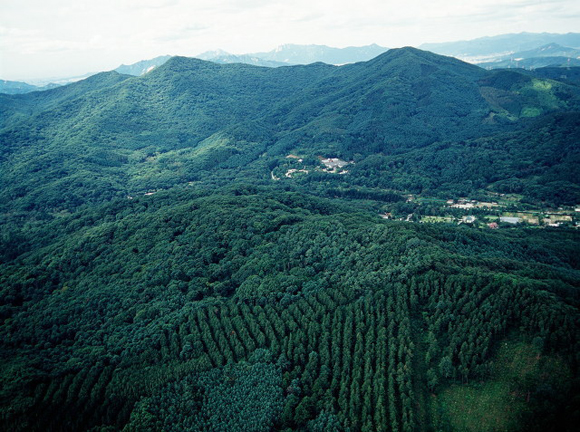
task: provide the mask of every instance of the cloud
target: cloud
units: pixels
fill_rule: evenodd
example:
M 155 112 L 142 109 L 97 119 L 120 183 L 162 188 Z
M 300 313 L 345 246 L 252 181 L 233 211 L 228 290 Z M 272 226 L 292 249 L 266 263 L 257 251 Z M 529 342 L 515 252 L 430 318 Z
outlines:
M 62 51 L 69 49 L 81 48 L 81 44 L 66 40 L 45 39 L 39 30 L 1 27 L 0 32 L 1 39 L 0 44 L 3 54 L 12 51 L 16 51 L 21 54 L 28 55 L 33 55 L 45 52 L 49 53 L 53 52 Z
M 122 6 L 126 9 L 132 10 L 147 9 L 156 9 L 154 10 L 169 8 L 179 5 L 180 2 L 177 0 L 124 0 L 120 2 Z
M 185 40 L 192 38 L 206 30 L 208 30 L 210 27 L 200 24 L 193 24 L 195 25 L 184 26 L 180 28 L 176 29 L 171 29 L 157 36 L 153 36 L 151 39 L 154 41 L 159 43 L 176 41 Z

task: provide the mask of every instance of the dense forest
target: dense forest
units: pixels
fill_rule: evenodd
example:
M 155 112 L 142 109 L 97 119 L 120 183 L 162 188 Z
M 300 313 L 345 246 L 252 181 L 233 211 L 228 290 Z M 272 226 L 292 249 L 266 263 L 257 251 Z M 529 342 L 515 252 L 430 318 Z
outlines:
M 493 230 L 464 225 L 416 223 L 378 218 L 386 205 L 406 208 L 408 194 L 434 198 L 514 193 L 525 203 L 554 207 L 580 204 L 580 90 L 574 81 L 513 71 L 488 71 L 448 58 L 410 48 L 390 51 L 370 61 L 340 67 L 318 64 L 271 69 L 246 65 L 223 65 L 177 57 L 139 78 L 109 72 L 57 89 L 23 95 L 0 95 L 0 214 L 0 429 L 14 431 L 573 431 L 580 422 L 580 232 L 576 229 L 515 227 Z M 341 161 L 343 171 L 325 169 L 324 157 Z
M 578 234 L 574 232 L 540 232 L 509 231 L 490 234 L 452 228 L 445 229 L 377 220 L 338 203 L 289 192 L 275 192 L 247 187 L 207 194 L 175 193 L 114 202 L 76 216 L 70 216 L 32 233 L 30 242 L 53 238 L 3 267 L 2 339 L 4 343 L 3 400 L 12 400 L 2 419 L 15 430 L 45 429 L 56 430 L 87 430 L 96 426 L 132 430 L 257 430 L 306 428 L 310 430 L 418 430 L 430 424 L 439 429 L 449 420 L 444 413 L 440 418 L 431 394 L 452 383 L 463 384 L 493 378 L 494 358 L 502 342 L 512 338 L 537 348 L 544 362 L 557 362 L 567 376 L 532 375 L 526 382 L 511 382 L 514 402 L 524 405 L 517 422 L 541 429 L 572 420 L 572 412 L 557 414 L 577 389 L 569 379 L 578 361 Z

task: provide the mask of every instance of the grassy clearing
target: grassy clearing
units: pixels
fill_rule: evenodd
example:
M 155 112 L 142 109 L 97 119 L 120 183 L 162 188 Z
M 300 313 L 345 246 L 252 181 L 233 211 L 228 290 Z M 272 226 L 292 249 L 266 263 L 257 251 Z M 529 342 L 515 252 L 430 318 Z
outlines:
M 570 371 L 559 359 L 541 355 L 540 349 L 531 344 L 509 341 L 503 343 L 497 355 L 491 380 L 485 382 L 466 385 L 452 385 L 431 400 L 436 430 L 445 430 L 475 432 L 506 431 L 518 431 L 525 430 L 526 421 L 533 416 L 535 403 L 533 396 L 539 386 L 548 384 L 556 388 L 562 388 L 570 377 Z
M 524 407 L 520 401 L 515 400 L 510 394 L 508 384 L 500 381 L 494 381 L 482 385 L 464 386 L 455 385 L 444 392 L 441 396 L 440 404 L 447 423 L 451 430 L 480 432 L 489 431 L 518 431 L 519 415 Z

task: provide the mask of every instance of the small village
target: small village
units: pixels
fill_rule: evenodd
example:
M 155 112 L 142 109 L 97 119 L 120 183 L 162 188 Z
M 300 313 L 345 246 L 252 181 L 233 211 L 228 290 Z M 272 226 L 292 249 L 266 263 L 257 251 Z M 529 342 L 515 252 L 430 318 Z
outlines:
M 438 198 L 429 198 L 416 195 L 407 195 L 407 203 L 414 204 L 417 211 L 412 213 L 402 214 L 390 210 L 388 206 L 378 215 L 383 219 L 404 221 L 412 223 L 443 223 L 470 226 L 485 229 L 494 229 L 519 227 L 552 228 L 580 228 L 580 204 L 573 207 L 547 208 L 532 208 L 528 205 L 522 205 L 520 201 L 522 197 L 515 194 L 504 194 L 486 191 L 487 200 L 479 200 L 462 197 L 442 199 Z M 349 173 L 348 166 L 355 163 L 337 158 L 318 156 L 319 166 L 299 165 L 292 168 L 285 166 L 281 172 L 279 168 L 277 177 L 273 170 L 270 174 L 272 179 L 277 181 L 283 178 L 291 179 L 301 175 L 306 175 L 312 172 L 323 172 L 331 174 L 345 175 Z M 285 158 L 300 164 L 304 164 L 304 158 L 290 153 Z
M 293 178 L 298 175 L 310 173 L 312 171 L 324 172 L 334 174 L 343 175 L 348 174 L 349 170 L 343 169 L 348 165 L 355 163 L 352 161 L 345 161 L 338 158 L 326 158 L 322 156 L 317 156 L 321 166 L 313 168 L 307 169 L 305 167 L 301 168 L 288 168 L 283 176 L 286 178 Z M 292 154 L 288 154 L 285 159 L 293 160 L 301 164 L 305 162 L 302 157 Z M 273 170 L 270 174 L 272 180 L 276 181 L 281 179 L 281 177 L 276 176 Z
M 478 201 L 465 198 L 442 200 L 423 198 L 409 195 L 406 202 L 413 202 L 420 205 L 427 203 L 434 205 L 439 204 L 441 209 L 449 209 L 444 216 L 437 215 L 423 215 L 418 212 L 396 217 L 390 212 L 381 213 L 380 217 L 384 219 L 393 219 L 419 223 L 446 223 L 459 225 L 463 224 L 480 228 L 497 229 L 504 227 L 524 226 L 529 227 L 544 228 L 548 227 L 557 228 L 563 227 L 572 228 L 580 228 L 580 204 L 573 207 L 561 207 L 557 209 L 518 209 L 514 202 L 514 197 L 506 197 L 502 194 L 497 194 L 499 201 Z

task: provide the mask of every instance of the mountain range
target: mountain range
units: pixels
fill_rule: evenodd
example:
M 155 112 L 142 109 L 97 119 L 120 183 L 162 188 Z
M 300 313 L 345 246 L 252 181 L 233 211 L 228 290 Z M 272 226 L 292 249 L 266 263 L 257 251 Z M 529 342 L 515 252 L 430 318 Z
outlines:
M 23 82 L 14 81 L 0 80 L 0 93 L 9 94 L 19 94 L 28 93 L 34 91 L 42 91 L 51 89 L 60 86 L 57 84 L 50 84 L 39 86 L 34 85 Z
M 579 34 L 571 33 L 565 35 L 544 33 L 523 33 L 496 36 L 465 41 L 436 44 L 422 44 L 420 48 L 444 55 L 450 55 L 479 65 L 486 68 L 521 68 L 532 69 L 549 66 L 576 66 L 578 62 Z M 389 49 L 374 44 L 360 47 L 335 48 L 322 45 L 304 45 L 286 44 L 278 47 L 272 51 L 237 55 L 228 53 L 222 50 L 210 51 L 199 54 L 197 58 L 223 64 L 234 63 L 242 63 L 268 67 L 278 67 L 286 65 L 307 64 L 318 62 L 338 65 L 370 60 Z M 12 94 L 43 90 L 70 83 L 87 77 L 78 77 L 69 79 L 53 80 L 49 84 L 37 85 L 12 81 L 0 81 L 0 93 Z M 120 73 L 137 76 L 144 74 L 161 65 L 171 57 L 166 55 L 128 65 L 122 65 L 114 70 Z
M 573 48 L 580 49 L 580 33 L 559 34 L 551 33 L 523 33 L 515 34 L 505 34 L 489 37 L 484 37 L 466 41 L 449 42 L 441 43 L 427 43 L 420 45 L 421 49 L 427 50 L 444 55 L 452 56 L 469 61 L 477 62 L 490 61 L 512 53 L 532 50 L 550 44 L 556 44 Z
M 543 67 L 556 66 L 569 67 L 580 66 L 580 50 L 561 46 L 557 44 L 552 43 L 547 45 L 531 50 L 505 55 L 491 62 L 478 63 L 479 66 L 489 69 L 496 68 L 514 68 L 535 69 Z
M 112 71 L 46 91 L 0 97 L 0 430 L 17 431 L 364 431 L 576 431 L 580 389 L 580 237 L 575 210 L 580 202 L 580 76 L 575 68 L 506 69 L 488 70 L 455 58 L 407 47 L 388 50 L 370 60 L 339 66 L 322 63 L 276 67 L 172 57 L 155 67 L 142 62 L 130 75 Z
M 286 44 L 278 47 L 273 51 L 257 53 L 253 54 L 253 56 L 270 61 L 274 61 L 286 64 L 308 64 L 318 62 L 337 65 L 367 61 L 387 51 L 389 49 L 374 44 L 366 46 L 357 47 L 335 48 L 322 45 L 304 45 Z
M 245 54 L 239 55 L 231 54 L 222 50 L 204 52 L 196 56 L 196 58 L 222 64 L 241 63 L 267 67 L 276 67 L 301 64 L 309 64 L 319 62 L 336 65 L 346 64 L 369 60 L 388 50 L 375 44 L 366 46 L 358 47 L 335 48 L 322 45 L 303 45 L 288 44 L 282 45 L 271 51 Z M 169 57 L 162 57 L 149 61 L 142 62 L 132 65 L 130 69 L 123 67 L 115 69 L 118 73 L 128 73 L 132 75 L 140 75 L 163 63 Z
M 454 187 L 466 191 L 496 186 L 516 175 L 527 182 L 526 191 L 530 197 L 540 190 L 535 183 L 567 182 L 565 203 L 579 202 L 578 187 L 562 166 L 571 160 L 559 157 L 530 171 L 482 172 L 476 161 L 463 162 L 464 175 L 448 184 L 429 166 L 422 175 L 415 171 L 388 182 L 390 166 L 399 155 L 448 143 L 458 152 L 489 146 L 481 139 L 508 140 L 510 133 L 523 133 L 537 119 L 548 127 L 571 127 L 570 123 L 543 114 L 578 110 L 579 90 L 573 83 L 541 78 L 515 72 L 489 72 L 473 65 L 412 48 L 392 49 L 368 62 L 339 67 L 320 63 L 288 68 L 265 68 L 242 64 L 220 64 L 177 56 L 139 78 L 113 72 L 103 73 L 74 84 L 44 92 L 18 96 L 2 95 L 2 141 L 11 144 L 1 150 L 5 181 L 0 204 L 8 213 L 14 210 L 73 208 L 89 200 L 105 199 L 212 178 L 218 173 L 229 181 L 242 175 L 266 182 L 278 160 L 291 152 L 314 158 L 319 155 L 357 161 L 351 175 L 340 180 L 354 185 L 394 189 L 404 192 L 429 189 L 433 195 Z M 496 161 L 489 161 L 488 170 L 497 164 L 517 165 L 522 155 L 499 146 Z M 80 193 L 74 188 L 63 194 L 63 185 L 88 181 L 102 186 Z M 555 198 L 548 186 L 541 199 Z M 521 151 L 537 154 L 539 149 L 529 148 Z
M 578 66 L 580 57 L 580 35 L 573 33 L 565 35 L 542 33 L 544 34 L 523 33 L 504 35 L 461 42 L 452 42 L 440 44 L 422 44 L 420 48 L 444 55 L 449 55 L 489 69 L 502 68 L 518 68 L 533 69 L 550 66 Z M 270 67 L 277 67 L 285 65 L 306 64 L 318 62 L 337 65 L 368 61 L 389 49 L 374 44 L 360 47 L 334 48 L 321 45 L 288 45 L 282 45 L 271 51 L 239 55 L 231 54 L 221 50 L 202 53 L 197 58 L 218 63 L 242 63 Z M 130 75 L 136 75 L 142 73 L 160 64 L 158 59 L 137 63 Z M 126 74 L 128 69 L 118 68 L 118 72 Z
M 200 59 L 222 64 L 241 63 L 267 67 L 275 67 L 286 66 L 287 64 L 281 62 L 266 60 L 259 58 L 252 54 L 236 55 L 219 50 L 220 51 L 209 51 L 196 56 Z

